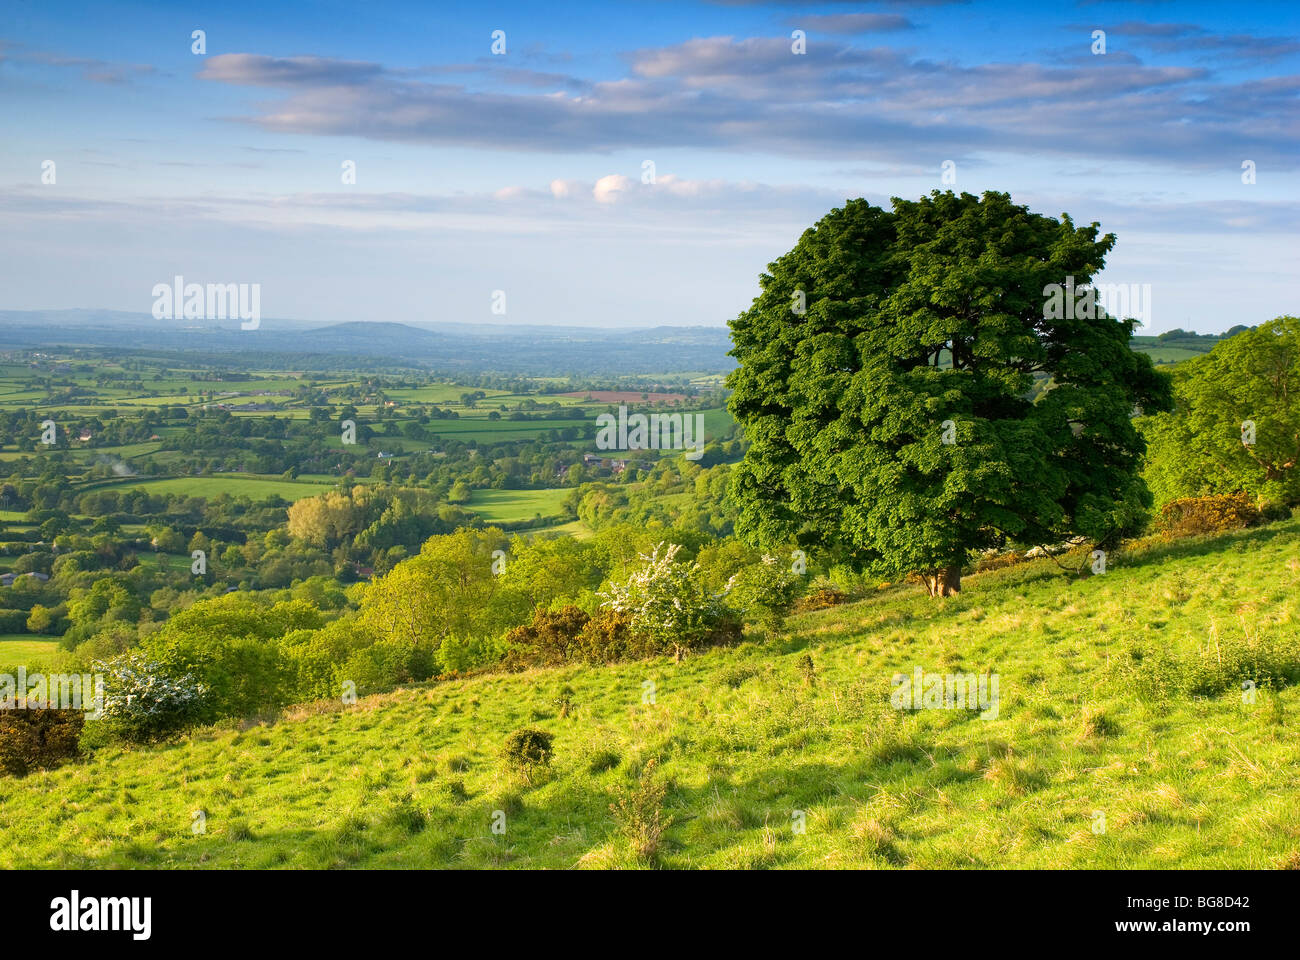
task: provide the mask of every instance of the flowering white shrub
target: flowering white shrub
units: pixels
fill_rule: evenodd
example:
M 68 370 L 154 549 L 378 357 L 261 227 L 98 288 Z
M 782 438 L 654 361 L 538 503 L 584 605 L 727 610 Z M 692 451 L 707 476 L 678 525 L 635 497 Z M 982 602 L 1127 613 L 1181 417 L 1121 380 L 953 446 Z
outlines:
M 779 630 L 803 587 L 802 579 L 775 556 L 764 555 L 760 563 L 742 568 L 727 581 L 726 589 L 729 597 L 742 610 L 753 615 L 770 630 Z
M 637 570 L 623 583 L 611 583 L 607 592 L 597 594 L 604 598 L 602 605 L 628 617 L 633 631 L 648 638 L 659 652 L 672 652 L 678 659 L 685 651 L 727 638 L 734 620 L 724 601 L 726 591 L 716 595 L 706 586 L 698 563 L 686 564 L 675 559 L 681 548 L 678 544 L 667 545 L 661 541 L 650 555 L 640 555 L 645 565 Z
M 168 676 L 161 665 L 139 653 L 128 653 L 107 662 L 93 664 L 96 670 L 105 674 L 104 721 L 115 734 L 126 740 L 143 741 L 157 739 L 186 728 L 198 718 L 206 691 L 205 686 L 186 674 L 180 677 Z

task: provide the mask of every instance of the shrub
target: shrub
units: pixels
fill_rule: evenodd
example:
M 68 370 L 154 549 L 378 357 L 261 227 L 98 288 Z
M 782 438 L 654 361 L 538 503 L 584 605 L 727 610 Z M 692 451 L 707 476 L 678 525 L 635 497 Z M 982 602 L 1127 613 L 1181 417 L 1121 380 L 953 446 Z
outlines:
M 671 818 L 664 818 L 662 805 L 667 793 L 667 784 L 657 776 L 657 759 L 651 758 L 646 764 L 635 787 L 629 790 L 620 788 L 616 790 L 616 801 L 610 804 L 610 810 L 637 858 L 654 861 L 661 846 L 663 833 L 671 823 Z
M 1263 501 L 1259 506 L 1260 522 L 1269 523 L 1290 519 L 1292 511 L 1285 503 L 1275 500 Z
M 805 686 L 816 686 L 816 672 L 814 663 L 810 654 L 805 653 L 798 659 L 797 666 L 803 680 Z
M 1172 537 L 1189 536 L 1244 528 L 1258 524 L 1262 517 L 1250 497 L 1241 493 L 1227 495 L 1219 495 L 1178 499 L 1165 504 L 1161 511 L 1160 526 L 1166 534 Z
M 847 602 L 850 596 L 828 581 L 821 581 L 813 584 L 809 592 L 797 602 L 797 610 L 806 611 L 822 609 Z
M 26 632 L 29 612 L 21 609 L 0 608 L 0 632 L 9 634 Z
M 744 567 L 727 582 L 726 594 L 748 613 L 754 616 L 767 630 L 774 631 L 781 629 L 802 588 L 802 579 L 774 556 L 764 555 L 759 563 Z
M 437 649 L 436 658 L 440 674 L 457 674 L 466 672 L 495 663 L 501 660 L 508 650 L 506 642 L 499 638 L 463 638 L 456 636 L 448 636 L 443 638 Z
M 537 768 L 549 765 L 553 752 L 553 739 L 550 733 L 533 728 L 523 728 L 508 734 L 503 751 L 503 755 L 509 767 L 528 775 Z
M 392 635 L 356 650 L 336 668 L 332 696 L 337 696 L 342 684 L 348 681 L 354 683 L 358 694 L 365 695 L 390 690 L 402 684 L 426 680 L 434 675 L 437 651 L 431 643 L 422 640 L 414 641 L 404 636 Z
M 0 771 L 17 776 L 22 776 L 35 769 L 54 767 L 63 760 L 75 757 L 80 753 L 79 741 L 85 718 L 81 711 L 40 708 L 27 710 L 21 701 L 15 709 L 0 710 Z
M 647 643 L 633 634 L 630 616 L 609 610 L 602 610 L 586 624 L 579 635 L 575 649 L 579 659 L 589 663 L 606 663 L 652 655 Z
M 557 665 L 581 658 L 578 639 L 591 618 L 579 607 L 568 605 L 555 612 L 539 607 L 535 610 L 532 623 L 515 627 L 504 636 L 509 647 L 508 660 L 511 667 Z
M 1145 701 L 1159 702 L 1174 696 L 1216 696 L 1230 690 L 1240 690 L 1245 680 L 1261 688 L 1281 686 L 1300 681 L 1300 639 L 1289 633 L 1275 631 L 1218 638 L 1195 652 L 1173 652 L 1160 645 L 1149 646 L 1131 642 L 1124 653 L 1110 662 L 1108 668 L 1113 676 L 1131 684 L 1138 697 Z
M 208 688 L 189 675 L 170 676 L 162 665 L 139 653 L 131 653 L 107 662 L 94 664 L 96 670 L 105 674 L 104 724 L 114 736 L 129 742 L 146 742 L 163 739 L 186 729 L 198 722 L 203 713 Z
M 724 594 L 714 594 L 706 585 L 698 563 L 687 564 L 675 561 L 681 545 L 660 542 L 649 556 L 640 555 L 645 564 L 622 583 L 611 583 L 602 606 L 629 617 L 631 630 L 645 637 L 653 653 L 672 653 L 677 660 L 686 652 L 706 646 L 735 641 L 740 635 L 739 623 L 723 602 Z

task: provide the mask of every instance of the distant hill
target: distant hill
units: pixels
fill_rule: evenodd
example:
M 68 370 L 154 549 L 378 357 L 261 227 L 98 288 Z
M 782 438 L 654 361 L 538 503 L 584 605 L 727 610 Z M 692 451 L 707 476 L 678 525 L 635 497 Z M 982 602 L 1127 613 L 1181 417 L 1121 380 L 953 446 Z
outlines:
M 526 375 L 561 375 L 721 373 L 735 366 L 727 354 L 731 347 L 727 328 L 660 327 L 649 330 L 529 327 L 486 324 L 413 325 L 395 322 L 347 322 L 322 326 L 265 317 L 257 330 L 241 330 L 238 321 L 160 321 L 147 314 L 130 314 L 99 310 L 66 311 L 0 311 L 0 349 L 34 349 L 42 347 L 94 347 L 190 357 L 237 367 L 273 364 L 292 369 L 391 368 L 423 368 L 449 372 L 491 372 Z
M 1244 327 L 1236 327 L 1223 334 L 1197 334 L 1189 331 L 1175 330 L 1153 336 L 1133 336 L 1131 346 L 1134 351 L 1149 354 L 1156 364 L 1172 364 L 1210 352 L 1215 345 L 1235 333 L 1248 328 Z
M 558 375 L 721 373 L 734 368 L 729 331 L 724 327 L 658 327 L 643 329 L 526 326 L 514 324 L 355 321 L 324 325 L 265 317 L 257 331 L 240 330 L 238 321 L 159 321 L 150 315 L 97 309 L 48 311 L 0 311 L 0 349 L 30 349 L 42 347 L 94 347 L 209 357 L 235 367 L 272 363 L 292 369 L 424 368 L 450 372 Z M 1229 334 L 1198 334 L 1176 329 L 1157 336 L 1134 336 L 1132 349 L 1151 355 L 1157 364 L 1171 364 L 1206 353 Z

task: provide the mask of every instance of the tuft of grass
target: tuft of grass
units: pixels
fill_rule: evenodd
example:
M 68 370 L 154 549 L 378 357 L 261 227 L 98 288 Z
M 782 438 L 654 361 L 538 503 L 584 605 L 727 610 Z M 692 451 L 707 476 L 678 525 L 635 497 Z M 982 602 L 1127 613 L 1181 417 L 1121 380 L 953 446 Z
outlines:
M 610 810 L 632 853 L 638 860 L 656 862 L 665 832 L 672 820 L 663 814 L 662 805 L 667 792 L 667 783 L 658 775 L 657 758 L 650 758 L 646 763 L 635 786 L 631 788 L 616 788 L 614 802 L 610 804 Z

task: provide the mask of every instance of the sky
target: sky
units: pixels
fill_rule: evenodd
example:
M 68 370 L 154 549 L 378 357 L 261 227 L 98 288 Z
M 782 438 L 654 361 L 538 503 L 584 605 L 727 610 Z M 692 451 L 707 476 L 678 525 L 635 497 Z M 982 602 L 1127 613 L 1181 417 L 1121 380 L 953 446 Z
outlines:
M 1145 334 L 1180 328 L 1212 333 L 1300 311 L 1300 2 L 1239 3 L 988 0 L 968 2 L 559 2 L 71 3 L 4 0 L 0 35 L 0 310 L 98 308 L 149 313 L 156 283 L 259 283 L 263 317 L 318 321 L 452 322 L 605 326 L 724 325 L 758 295 L 758 276 L 825 212 L 856 196 L 881 206 L 941 189 L 1007 192 L 1034 212 L 1100 224 L 1119 238 L 1098 281 L 1149 288 Z

